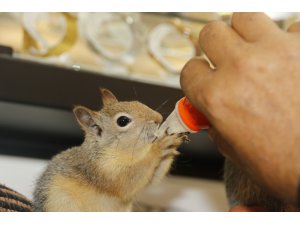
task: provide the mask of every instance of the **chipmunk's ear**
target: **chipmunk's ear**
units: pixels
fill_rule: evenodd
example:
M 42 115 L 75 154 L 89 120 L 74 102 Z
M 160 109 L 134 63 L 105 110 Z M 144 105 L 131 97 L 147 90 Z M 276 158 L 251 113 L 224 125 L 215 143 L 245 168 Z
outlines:
M 95 133 L 100 136 L 101 136 L 102 129 L 99 126 L 94 120 L 95 112 L 85 107 L 81 106 L 76 106 L 73 110 L 73 112 L 78 122 L 85 131 L 91 131 Z
M 100 93 L 101 91 L 103 105 L 108 105 L 113 104 L 118 102 L 118 100 L 114 95 L 114 94 L 107 89 L 103 88 L 100 88 Z

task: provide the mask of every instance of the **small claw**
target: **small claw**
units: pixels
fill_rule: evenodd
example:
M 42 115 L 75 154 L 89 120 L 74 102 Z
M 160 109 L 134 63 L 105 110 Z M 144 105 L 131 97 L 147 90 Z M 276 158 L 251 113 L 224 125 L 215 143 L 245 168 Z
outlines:
M 165 131 L 165 135 L 170 135 L 168 131 L 169 131 L 169 126 Z
M 185 143 L 189 143 L 190 141 L 189 137 L 188 139 L 188 134 L 190 133 L 186 132 L 184 133 L 182 133 L 178 134 L 178 137 L 182 138 Z
M 184 141 L 184 143 L 188 144 L 191 140 L 188 138 L 187 137 Z

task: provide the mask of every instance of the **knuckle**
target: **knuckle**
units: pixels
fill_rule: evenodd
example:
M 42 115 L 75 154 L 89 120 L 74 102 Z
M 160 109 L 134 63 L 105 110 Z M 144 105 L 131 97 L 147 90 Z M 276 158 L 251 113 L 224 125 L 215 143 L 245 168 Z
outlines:
M 236 12 L 238 13 L 233 13 L 231 19 L 231 23 L 234 24 L 236 24 L 239 20 L 240 22 L 240 19 L 243 15 L 243 13 L 242 13 Z
M 221 31 L 220 30 L 226 26 L 227 26 L 225 22 L 221 21 L 213 21 L 204 26 L 204 28 L 200 31 L 199 36 L 200 43 L 208 38 L 212 38 L 217 34 Z
M 300 21 L 295 23 L 294 23 L 291 25 L 290 26 L 287 30 L 289 32 L 300 32 Z
M 255 17 L 259 16 L 262 13 L 254 12 L 236 12 L 238 13 L 233 13 L 231 21 L 232 21 L 232 24 L 241 23 L 245 22 L 246 21 L 251 21 L 255 19 Z
M 259 62 L 256 57 L 252 56 L 254 55 L 249 54 L 247 57 L 239 55 L 237 55 L 233 56 L 232 60 L 232 64 L 234 68 L 237 72 L 239 74 L 244 74 L 242 75 L 249 74 L 247 73 L 253 71 L 254 70 L 252 69 L 258 66 Z
M 196 65 L 198 61 L 196 58 L 193 58 L 189 60 L 185 65 L 182 70 L 182 75 L 187 72 L 188 72 L 188 70 Z

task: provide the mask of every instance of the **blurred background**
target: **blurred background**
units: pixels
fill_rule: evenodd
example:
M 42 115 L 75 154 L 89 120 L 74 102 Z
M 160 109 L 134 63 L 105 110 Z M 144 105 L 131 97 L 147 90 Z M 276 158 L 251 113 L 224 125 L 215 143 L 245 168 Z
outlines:
M 165 117 L 172 111 L 176 103 L 183 95 L 180 89 L 179 77 L 182 66 L 192 57 L 203 55 L 197 41 L 199 32 L 209 21 L 220 20 L 230 23 L 231 12 L 222 13 L 0 13 L 0 182 L 31 198 L 36 179 L 44 169 L 49 159 L 57 153 L 82 142 L 83 135 L 72 114 L 73 105 L 83 105 L 95 110 L 101 107 L 99 87 L 109 88 L 120 100 L 138 100 L 157 110 Z M 190 135 L 191 142 L 182 146 L 180 150 L 181 154 L 172 168 L 171 175 L 160 184 L 149 188 L 139 196 L 139 211 L 227 211 L 227 203 L 222 177 L 223 158 L 208 137 L 206 131 L 197 134 Z M 267 13 L 283 30 L 300 18 L 300 13 Z

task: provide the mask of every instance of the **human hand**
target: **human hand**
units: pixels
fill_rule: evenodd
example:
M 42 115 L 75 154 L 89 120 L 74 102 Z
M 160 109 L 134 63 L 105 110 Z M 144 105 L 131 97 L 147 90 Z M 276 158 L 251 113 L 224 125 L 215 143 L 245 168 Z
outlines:
M 202 49 L 215 67 L 213 71 L 205 61 L 198 58 L 193 59 L 188 62 L 182 71 L 181 78 L 181 85 L 185 94 L 190 101 L 198 110 L 203 112 L 209 120 L 212 127 L 209 131 L 224 155 L 241 167 L 254 179 L 284 201 L 295 203 L 297 194 L 297 186 L 300 179 L 300 103 L 300 23 L 295 24 L 289 28 L 288 32 L 280 30 L 272 20 L 262 13 L 234 13 L 232 19 L 232 25 L 228 26 L 222 22 L 213 22 L 204 27 L 199 36 L 199 43 Z

